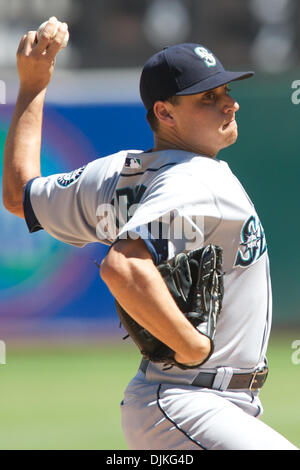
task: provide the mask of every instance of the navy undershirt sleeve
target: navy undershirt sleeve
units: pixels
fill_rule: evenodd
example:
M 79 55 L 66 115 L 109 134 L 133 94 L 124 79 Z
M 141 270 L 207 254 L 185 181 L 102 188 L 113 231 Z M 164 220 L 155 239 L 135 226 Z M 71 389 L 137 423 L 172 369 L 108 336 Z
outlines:
M 36 178 L 32 178 L 34 179 L 29 180 L 26 185 L 24 190 L 23 201 L 23 205 L 25 220 L 30 233 L 32 233 L 43 229 L 43 228 L 39 222 L 34 212 L 31 204 L 30 195 L 31 186 L 33 182 Z
M 168 256 L 168 240 L 164 239 L 143 239 L 143 240 L 147 247 L 152 257 L 153 261 L 156 266 L 167 260 Z
M 150 232 L 148 232 L 148 237 L 142 236 L 141 237 L 148 249 L 153 261 L 156 266 L 168 259 L 168 239 L 160 238 L 162 237 L 157 238 L 153 238 Z M 113 243 L 110 248 L 115 244 L 121 239 L 124 239 L 124 232 L 121 238 L 117 238 Z M 141 233 L 138 226 L 134 232 L 135 235 Z M 128 238 L 130 238 L 130 234 L 127 234 Z

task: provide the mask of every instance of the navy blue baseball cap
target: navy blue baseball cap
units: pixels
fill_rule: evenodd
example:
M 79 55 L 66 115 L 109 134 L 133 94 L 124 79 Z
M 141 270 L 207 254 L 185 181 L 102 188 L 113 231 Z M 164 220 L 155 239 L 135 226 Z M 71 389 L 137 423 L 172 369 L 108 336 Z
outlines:
M 161 100 L 163 101 L 175 95 L 188 95 L 200 93 L 220 86 L 233 81 L 249 78 L 254 75 L 254 72 L 239 72 L 227 71 L 215 55 L 203 45 L 191 43 L 184 43 L 167 47 L 155 54 L 145 63 L 140 80 L 140 94 L 145 107 L 148 111 L 152 108 L 155 102 Z

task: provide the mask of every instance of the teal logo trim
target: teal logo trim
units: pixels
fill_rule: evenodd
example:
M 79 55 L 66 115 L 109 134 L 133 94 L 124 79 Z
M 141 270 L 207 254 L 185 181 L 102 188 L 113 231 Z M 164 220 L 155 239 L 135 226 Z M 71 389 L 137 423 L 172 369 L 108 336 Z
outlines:
M 57 178 L 57 182 L 59 186 L 63 187 L 67 187 L 76 182 L 81 175 L 83 171 L 85 168 L 85 166 L 82 167 L 71 172 L 63 175 L 61 175 Z
M 216 66 L 217 63 L 215 58 L 213 54 L 206 49 L 206 48 L 198 46 L 198 47 L 195 48 L 194 51 L 204 62 L 207 67 L 212 67 Z
M 247 267 L 260 258 L 264 254 L 267 249 L 265 234 L 261 223 L 258 218 L 253 215 L 246 221 L 242 229 L 241 234 L 240 248 L 238 251 L 236 259 L 235 266 Z

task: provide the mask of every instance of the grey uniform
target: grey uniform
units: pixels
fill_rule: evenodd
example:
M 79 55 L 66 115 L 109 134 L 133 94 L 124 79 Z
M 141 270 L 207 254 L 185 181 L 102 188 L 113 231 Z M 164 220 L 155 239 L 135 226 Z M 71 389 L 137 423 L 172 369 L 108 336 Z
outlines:
M 165 371 L 162 365 L 144 362 L 126 389 L 122 407 L 124 433 L 130 448 L 141 449 L 259 449 L 294 448 L 282 437 L 255 418 L 263 412 L 257 391 L 227 389 L 233 374 L 251 372 L 266 365 L 266 350 L 271 326 L 272 302 L 268 254 L 264 230 L 251 200 L 238 180 L 224 161 L 183 151 L 167 150 L 159 152 L 144 152 L 132 149 L 93 161 L 84 167 L 66 175 L 61 174 L 35 179 L 26 185 L 24 200 L 25 215 L 30 232 L 42 228 L 61 241 L 80 247 L 92 242 L 100 242 L 110 245 L 122 237 L 143 237 L 156 265 L 182 251 L 193 249 L 210 243 L 222 246 L 224 254 L 224 300 L 216 331 L 214 352 L 208 361 L 198 369 L 182 370 L 175 367 Z M 212 388 L 195 386 L 199 373 L 215 373 Z

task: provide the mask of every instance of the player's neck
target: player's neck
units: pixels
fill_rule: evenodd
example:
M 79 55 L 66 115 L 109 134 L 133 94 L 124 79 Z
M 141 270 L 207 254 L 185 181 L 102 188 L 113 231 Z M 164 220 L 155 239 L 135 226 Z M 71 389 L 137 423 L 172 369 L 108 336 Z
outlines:
M 214 158 L 217 156 L 213 155 L 209 152 L 199 147 L 200 148 L 195 148 L 180 141 L 172 140 L 174 139 L 169 139 L 159 135 L 155 134 L 154 135 L 154 144 L 153 151 L 166 150 L 180 150 L 189 152 Z

